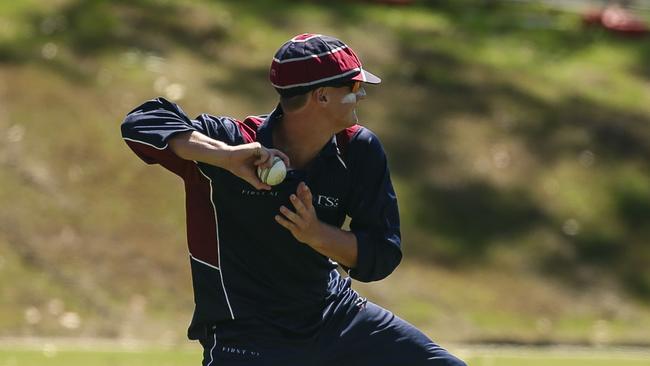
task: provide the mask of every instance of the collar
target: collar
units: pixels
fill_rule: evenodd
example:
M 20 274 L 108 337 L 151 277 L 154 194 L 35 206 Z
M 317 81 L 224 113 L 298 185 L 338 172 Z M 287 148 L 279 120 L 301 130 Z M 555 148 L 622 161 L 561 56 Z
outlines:
M 279 103 L 274 110 L 269 114 L 258 128 L 257 133 L 257 141 L 267 148 L 273 148 L 273 139 L 272 134 L 273 128 L 280 124 L 283 116 L 283 111 Z M 319 152 L 319 156 L 340 156 L 340 151 L 337 142 L 336 135 L 333 135 L 332 137 Z

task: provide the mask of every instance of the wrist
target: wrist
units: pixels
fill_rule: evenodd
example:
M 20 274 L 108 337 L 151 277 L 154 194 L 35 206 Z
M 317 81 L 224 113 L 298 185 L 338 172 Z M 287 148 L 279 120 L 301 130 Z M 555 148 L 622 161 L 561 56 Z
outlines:
M 308 244 L 313 248 L 317 250 L 325 248 L 327 246 L 328 240 L 327 241 L 328 236 L 327 234 L 331 227 L 325 223 L 318 220 L 316 224 L 316 228 L 314 237 Z

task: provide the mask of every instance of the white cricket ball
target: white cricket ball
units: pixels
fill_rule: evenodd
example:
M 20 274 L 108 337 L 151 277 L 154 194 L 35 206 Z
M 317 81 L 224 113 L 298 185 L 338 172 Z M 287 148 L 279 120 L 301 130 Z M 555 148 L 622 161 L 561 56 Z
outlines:
M 260 166 L 257 167 L 257 174 L 261 181 L 269 185 L 273 186 L 281 183 L 285 179 L 287 170 L 286 166 L 281 158 L 277 156 L 274 156 L 272 166 L 269 168 L 264 168 Z

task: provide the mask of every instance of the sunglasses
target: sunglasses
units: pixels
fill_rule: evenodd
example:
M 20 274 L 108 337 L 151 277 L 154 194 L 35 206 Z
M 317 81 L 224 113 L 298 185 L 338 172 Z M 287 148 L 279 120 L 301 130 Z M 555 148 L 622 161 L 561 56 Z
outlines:
M 342 82 L 334 83 L 327 85 L 335 88 L 346 87 L 350 88 L 351 92 L 355 94 L 357 94 L 361 88 L 362 86 L 362 82 L 360 81 L 355 81 L 350 80 Z

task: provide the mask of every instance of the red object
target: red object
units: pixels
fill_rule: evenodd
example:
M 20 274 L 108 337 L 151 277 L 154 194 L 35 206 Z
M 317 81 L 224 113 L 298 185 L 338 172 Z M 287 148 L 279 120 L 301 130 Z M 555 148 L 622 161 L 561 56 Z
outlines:
M 648 26 L 641 20 L 620 6 L 611 6 L 606 8 L 602 13 L 601 22 L 604 27 L 609 30 L 630 35 L 641 35 L 648 32 Z
M 650 30 L 648 26 L 640 19 L 619 5 L 613 5 L 604 8 L 603 10 L 594 9 L 587 11 L 582 17 L 583 23 L 590 26 L 598 25 L 610 31 L 621 34 L 632 36 L 639 36 L 647 34 Z

